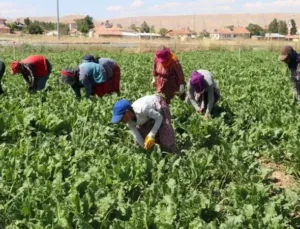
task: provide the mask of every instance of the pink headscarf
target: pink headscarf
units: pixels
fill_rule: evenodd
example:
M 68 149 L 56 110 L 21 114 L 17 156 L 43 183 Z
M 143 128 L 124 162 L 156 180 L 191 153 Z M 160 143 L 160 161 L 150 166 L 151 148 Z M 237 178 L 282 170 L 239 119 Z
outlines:
M 166 62 L 168 61 L 171 55 L 171 53 L 170 49 L 165 47 L 166 48 L 160 49 L 162 50 L 157 50 L 155 54 L 156 54 L 156 58 L 159 63 Z

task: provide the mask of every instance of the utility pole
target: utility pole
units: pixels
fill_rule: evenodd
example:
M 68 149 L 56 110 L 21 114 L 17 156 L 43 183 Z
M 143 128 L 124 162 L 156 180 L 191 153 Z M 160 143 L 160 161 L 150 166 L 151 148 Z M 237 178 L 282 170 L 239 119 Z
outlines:
M 195 26 L 196 28 L 195 19 L 195 12 L 194 15 L 194 26 L 193 24 L 194 29 L 193 29 L 195 33 Z
M 60 36 L 59 25 L 59 0 L 57 0 L 57 36 L 58 40 L 60 40 Z

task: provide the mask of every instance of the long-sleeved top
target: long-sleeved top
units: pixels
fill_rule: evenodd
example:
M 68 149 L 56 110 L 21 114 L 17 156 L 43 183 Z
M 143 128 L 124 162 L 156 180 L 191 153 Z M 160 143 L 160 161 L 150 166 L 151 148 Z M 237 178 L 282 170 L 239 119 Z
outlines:
M 144 140 L 137 128 L 137 126 L 139 126 L 145 124 L 148 120 L 153 119 L 155 122 L 149 134 L 151 134 L 153 138 L 154 138 L 158 131 L 161 126 L 163 120 L 163 116 L 160 113 L 156 108 L 156 103 L 159 99 L 157 95 L 149 95 L 141 98 L 135 101 L 132 105 L 132 107 L 136 116 L 136 121 L 131 120 L 127 124 L 132 134 L 135 138 L 138 144 L 142 147 L 144 147 Z
M 106 72 L 103 66 L 97 63 L 92 62 L 88 62 L 86 63 L 82 63 L 79 67 L 79 80 L 81 84 L 82 84 L 86 91 L 86 97 L 89 97 L 92 93 L 92 88 L 97 84 L 99 84 L 107 81 L 108 79 Z
M 204 76 L 205 84 L 205 91 L 207 91 L 208 97 L 208 102 L 206 112 L 206 114 L 210 114 L 214 105 L 214 93 L 216 88 L 217 88 L 212 75 L 209 71 L 201 69 L 196 71 L 200 73 Z M 190 80 L 187 84 L 187 99 L 193 106 L 197 111 L 204 108 L 205 104 L 204 105 L 204 100 L 203 98 L 201 104 L 198 102 L 201 95 L 197 94 L 194 88 L 190 83 Z
M 1 81 L 5 71 L 5 66 L 4 61 L 3 63 L 0 59 L 0 94 L 4 93 L 4 90 L 3 92 Z
M 291 78 L 294 79 L 298 80 L 299 82 L 300 78 L 300 52 L 299 55 L 298 53 L 295 61 L 296 63 L 295 62 L 295 67 L 289 67 L 289 68 L 291 72 Z
M 6 67 L 3 61 L 1 59 L 0 62 L 0 81 L 3 76 L 5 71 L 5 69 Z M 1 81 L 0 83 L 1 85 Z
M 99 64 L 103 66 L 105 69 L 107 73 L 107 77 L 110 79 L 111 78 L 113 74 L 113 70 L 115 65 L 115 61 L 111 59 L 107 58 L 100 58 L 99 60 Z
M 180 85 L 185 85 L 185 80 L 183 71 L 180 63 L 179 60 L 173 60 L 170 66 L 168 67 L 164 67 L 163 64 L 158 62 L 156 58 L 155 57 L 154 61 L 152 73 L 155 78 L 156 76 L 156 89 L 157 93 L 163 93 L 166 97 L 167 102 L 170 103 L 170 102 L 175 95 L 175 93 L 179 91 Z
M 52 67 L 48 59 L 47 59 L 43 56 L 37 55 L 33 55 L 28 57 L 21 61 L 22 66 L 21 73 L 23 77 L 27 83 L 29 87 L 29 89 L 36 88 L 37 86 L 37 78 L 45 77 L 49 76 L 52 70 Z

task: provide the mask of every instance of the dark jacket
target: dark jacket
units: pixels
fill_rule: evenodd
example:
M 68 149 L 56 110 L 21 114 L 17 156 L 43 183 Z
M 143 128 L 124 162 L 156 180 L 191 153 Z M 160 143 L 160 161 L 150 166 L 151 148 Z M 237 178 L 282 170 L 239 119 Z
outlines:
M 1 82 L 3 75 L 4 75 L 6 66 L 5 66 L 4 62 L 0 60 L 0 94 L 1 94 L 5 91 L 3 91 Z

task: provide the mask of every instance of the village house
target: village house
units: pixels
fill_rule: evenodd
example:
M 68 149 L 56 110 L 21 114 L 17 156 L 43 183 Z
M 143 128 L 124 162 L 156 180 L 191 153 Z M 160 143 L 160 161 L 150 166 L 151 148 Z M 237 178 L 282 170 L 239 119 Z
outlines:
M 265 35 L 265 39 L 268 40 L 286 40 L 286 36 L 278 33 L 266 33 Z
M 113 25 L 111 26 L 106 26 L 105 24 L 101 24 L 93 29 L 93 34 L 90 36 L 97 37 L 107 37 L 124 38 L 128 38 L 147 39 L 153 39 L 161 37 L 161 35 L 160 34 L 152 33 L 142 33 L 134 31 L 130 29 L 121 28 Z
M 166 35 L 167 36 L 169 36 L 171 38 L 192 38 L 192 36 L 196 34 L 194 31 L 192 31 L 188 26 L 187 28 L 183 28 L 176 30 L 169 30 Z
M 0 18 L 0 33 L 11 33 L 11 29 L 6 25 L 6 19 L 2 18 Z
M 211 33 L 210 34 L 210 38 L 216 40 L 230 40 L 244 38 L 250 38 L 250 33 L 246 28 L 242 27 L 234 27 L 232 30 L 228 28 L 221 29 L 217 30 L 215 30 Z

